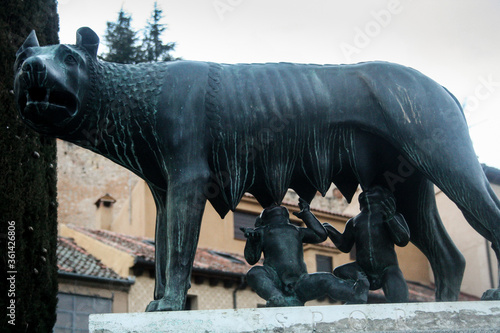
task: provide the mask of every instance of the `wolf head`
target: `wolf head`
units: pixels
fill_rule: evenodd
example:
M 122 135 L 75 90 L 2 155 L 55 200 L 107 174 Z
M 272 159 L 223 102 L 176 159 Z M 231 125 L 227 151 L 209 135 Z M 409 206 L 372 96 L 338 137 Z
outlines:
M 23 121 L 29 126 L 39 132 L 55 136 L 63 135 L 69 130 L 68 124 L 79 115 L 85 104 L 92 87 L 92 75 L 97 62 L 97 51 L 99 43 L 99 37 L 89 28 L 84 27 L 78 30 L 76 45 L 55 45 L 41 47 L 38 42 L 35 31 L 32 31 L 16 54 L 14 88 L 17 105 Z

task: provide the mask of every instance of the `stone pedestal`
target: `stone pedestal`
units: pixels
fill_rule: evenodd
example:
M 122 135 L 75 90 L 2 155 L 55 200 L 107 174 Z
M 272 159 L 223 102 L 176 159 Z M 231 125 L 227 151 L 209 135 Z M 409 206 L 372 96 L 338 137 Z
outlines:
M 409 332 L 500 332 L 500 301 L 481 301 L 477 302 L 455 302 L 355 305 L 319 306 L 309 307 L 268 308 L 229 310 L 213 310 L 118 314 L 98 314 L 90 316 L 90 332 L 97 333 L 153 332 L 157 333 L 168 332 L 214 332 L 218 333 L 233 332 L 237 333 L 266 332 L 373 332 L 385 331 L 396 332 L 400 331 Z

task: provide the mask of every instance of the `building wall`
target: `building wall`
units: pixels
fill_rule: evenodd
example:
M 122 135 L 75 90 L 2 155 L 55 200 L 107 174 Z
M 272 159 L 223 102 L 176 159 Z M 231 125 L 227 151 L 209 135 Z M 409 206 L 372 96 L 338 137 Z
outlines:
M 127 202 L 122 209 L 113 223 L 113 231 L 128 233 L 129 234 L 154 238 L 154 228 L 152 223 L 155 219 L 155 208 L 152 196 L 144 181 L 140 180 L 133 191 L 132 207 L 130 210 Z M 231 253 L 244 253 L 245 241 L 234 238 L 234 215 L 231 211 L 222 219 L 211 205 L 207 202 L 202 222 L 198 247 L 214 249 Z M 403 248 L 396 247 L 400 266 L 406 279 L 428 285 L 431 281 L 430 272 L 430 267 L 426 258 L 414 245 L 410 244 Z M 333 268 L 352 261 L 349 255 L 342 253 L 333 247 L 305 246 L 304 258 L 309 272 L 316 272 L 316 254 L 328 255 L 333 257 Z M 334 215 L 320 211 L 315 211 L 316 216 L 320 222 L 328 222 L 340 231 L 343 231 L 348 218 L 340 215 Z M 237 208 L 238 211 L 253 214 L 257 217 L 263 209 L 254 198 L 244 196 Z M 359 213 L 359 206 L 357 202 L 357 193 L 352 202 L 346 209 L 350 214 L 355 215 Z M 296 206 L 285 204 L 290 212 L 290 219 L 295 222 L 302 222 L 291 213 L 300 209 Z M 293 203 L 296 199 L 293 193 L 289 197 Z M 324 198 L 318 197 L 313 201 L 320 201 Z M 132 215 L 127 214 L 132 210 Z
M 69 223 L 87 227 L 95 227 L 96 216 L 95 218 L 96 207 L 94 203 L 107 192 L 117 200 L 113 207 L 116 213 L 129 200 L 131 191 L 137 182 L 139 178 L 126 169 L 103 157 L 90 151 L 65 141 L 57 140 L 58 176 L 58 221 L 65 224 Z
M 332 267 L 334 268 L 352 261 L 349 257 L 349 254 L 342 253 L 338 249 L 331 247 L 327 247 L 323 245 L 311 244 L 304 244 L 304 261 L 306 264 L 309 273 L 313 273 L 318 271 L 316 260 L 316 255 L 328 256 L 332 258 Z
M 129 312 L 133 313 L 138 312 L 144 312 L 149 302 L 153 300 L 155 283 L 154 279 L 149 277 L 148 275 L 144 274 L 135 278 L 135 283 L 131 287 L 128 296 Z
M 156 208 L 151 194 L 145 182 L 131 172 L 106 158 L 90 151 L 65 141 L 57 140 L 58 176 L 58 220 L 64 224 L 73 224 L 92 228 L 96 227 L 96 207 L 94 203 L 107 192 L 117 201 L 113 205 L 113 218 L 116 222 L 113 230 L 127 234 L 154 238 L 154 234 L 156 215 Z M 342 211 L 347 205 L 346 200 L 342 197 L 337 189 L 332 185 L 325 198 L 319 196 L 310 204 L 314 208 Z M 209 202 L 208 202 L 204 219 L 222 221 Z M 214 233 L 209 229 L 204 232 L 214 238 L 216 244 L 221 244 L 217 240 L 226 235 Z M 299 197 L 291 191 L 286 197 L 285 201 L 297 202 Z M 259 205 L 250 209 L 258 215 L 262 209 Z M 226 218 L 232 220 L 231 211 Z M 236 251 L 241 246 L 233 244 Z M 210 247 L 214 244 L 210 242 L 206 247 Z M 249 209 L 243 204 L 242 209 Z
M 466 259 L 466 267 L 462 284 L 462 292 L 481 297 L 484 291 L 488 289 L 497 287 L 498 279 L 498 268 L 496 256 L 491 248 L 491 244 L 484 239 L 480 234 L 469 225 L 456 205 L 440 191 L 437 192 L 436 199 L 440 215 L 447 230 L 455 244 L 462 253 Z M 499 198 L 500 196 L 500 186 L 492 184 L 492 188 Z M 490 272 L 493 278 L 493 284 L 491 283 Z M 488 263 L 488 252 L 491 259 Z
M 59 225 L 59 235 L 74 239 L 77 244 L 83 248 L 89 253 L 100 260 L 103 264 L 112 269 L 119 275 L 124 278 L 129 277 L 129 270 L 134 264 L 134 257 L 124 252 L 109 245 L 103 243 L 92 237 L 86 235 L 64 225 Z
M 59 292 L 87 296 L 92 296 L 112 299 L 113 304 L 112 309 L 113 313 L 125 313 L 129 312 L 129 296 L 126 288 L 119 288 L 110 284 L 94 282 L 89 282 L 59 278 Z
M 233 309 L 233 292 L 237 286 L 235 284 L 230 288 L 225 288 L 221 282 L 212 287 L 207 279 L 203 283 L 199 284 L 192 282 L 191 288 L 188 292 L 188 296 L 195 296 L 196 298 L 197 310 L 220 309 Z M 249 299 L 244 301 L 249 307 L 256 307 L 257 305 L 258 296 L 256 294 L 252 295 L 248 295 Z M 242 297 L 238 293 L 243 293 L 243 291 L 237 292 L 237 304 L 240 308 L 244 305 Z M 240 304 L 238 304 L 238 300 L 240 300 Z
M 406 280 L 420 283 L 426 285 L 430 285 L 431 281 L 431 270 L 430 265 L 427 259 L 423 254 L 417 247 L 410 243 L 404 247 L 399 247 L 395 246 L 396 251 L 400 268 Z
M 210 284 L 207 279 L 200 284 L 193 281 L 191 283 L 192 285 L 188 292 L 188 297 L 194 297 L 192 303 L 193 309 L 199 310 L 218 309 L 233 309 L 233 293 L 237 285 L 235 284 L 229 288 L 225 288 L 221 282 L 214 286 Z M 154 279 L 145 274 L 136 278 L 135 284 L 131 286 L 128 298 L 129 308 L 129 312 L 144 312 L 149 302 L 153 300 L 155 282 Z M 258 304 L 265 305 L 265 301 L 247 287 L 242 290 L 238 290 L 236 294 L 237 308 L 255 308 Z
M 214 286 L 210 284 L 207 279 L 201 283 L 196 283 L 192 280 L 192 285 L 188 292 L 188 297 L 192 297 L 192 303 L 193 309 L 199 310 L 222 309 L 233 309 L 233 293 L 237 286 L 235 283 L 230 288 L 225 288 L 221 282 Z M 154 286 L 154 279 L 146 275 L 136 277 L 136 283 L 132 285 L 128 296 L 129 312 L 144 312 L 145 308 L 153 298 Z M 247 286 L 246 288 L 237 290 L 236 295 L 236 302 L 237 308 L 253 308 L 265 306 L 266 302 Z M 332 304 L 328 299 L 311 301 L 306 303 L 307 306 L 328 305 Z
M 237 308 L 250 308 L 265 307 L 266 301 L 258 296 L 250 287 L 246 287 L 246 288 L 237 292 Z
M 121 207 L 113 207 L 116 213 L 115 217 L 111 225 L 111 230 L 129 235 L 147 237 L 153 239 L 155 234 L 156 208 L 152 194 L 144 180 L 138 180 L 131 193 L 131 200 L 127 200 Z

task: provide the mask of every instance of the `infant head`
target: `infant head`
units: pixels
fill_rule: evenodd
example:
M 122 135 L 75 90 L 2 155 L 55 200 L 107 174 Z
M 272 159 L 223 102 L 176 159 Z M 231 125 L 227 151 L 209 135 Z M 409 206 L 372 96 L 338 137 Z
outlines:
M 390 216 L 394 215 L 396 204 L 395 199 L 391 191 L 383 187 L 379 186 L 374 187 L 369 189 L 360 194 L 359 198 L 360 208 L 363 209 L 367 209 L 371 210 L 376 209 L 382 209 L 386 215 Z
M 288 222 L 289 218 L 289 212 L 287 208 L 282 206 L 274 205 L 264 209 L 259 217 L 257 218 L 256 227 L 270 223 L 271 221 L 276 222 Z

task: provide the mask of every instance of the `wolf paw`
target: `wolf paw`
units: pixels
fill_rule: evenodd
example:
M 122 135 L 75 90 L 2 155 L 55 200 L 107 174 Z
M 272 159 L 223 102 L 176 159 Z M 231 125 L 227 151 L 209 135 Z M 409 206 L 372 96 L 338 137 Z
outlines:
M 147 305 L 146 312 L 166 311 L 170 311 L 181 310 L 181 308 L 177 309 L 173 306 L 172 302 L 166 299 L 162 298 L 157 300 L 152 301 Z
M 485 291 L 482 296 L 481 299 L 484 300 L 500 300 L 500 289 L 490 289 L 486 291 Z

